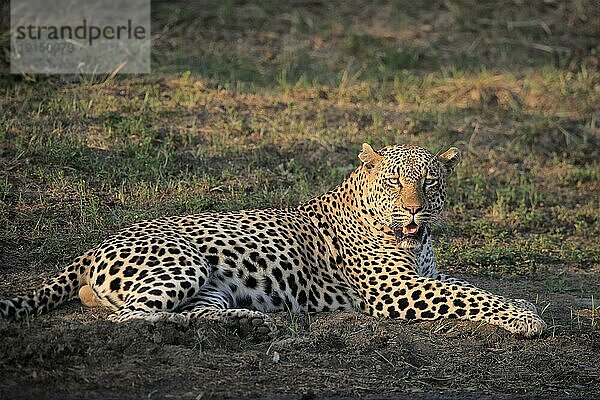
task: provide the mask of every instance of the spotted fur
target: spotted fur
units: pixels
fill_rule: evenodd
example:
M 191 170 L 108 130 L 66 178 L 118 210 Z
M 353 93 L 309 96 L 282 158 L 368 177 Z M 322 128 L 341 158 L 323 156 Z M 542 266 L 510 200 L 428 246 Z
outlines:
M 78 295 L 86 305 L 108 307 L 115 311 L 108 318 L 118 322 L 137 318 L 152 321 L 166 320 L 181 323 L 197 318 L 212 319 L 245 326 L 261 332 L 272 332 L 275 327 L 266 313 L 278 311 L 309 312 L 356 309 L 374 316 L 413 320 L 431 320 L 439 318 L 456 318 L 487 322 L 526 336 L 541 334 L 546 326 L 533 305 L 523 300 L 510 300 L 440 274 L 436 270 L 430 228 L 445 204 L 446 179 L 460 158 L 458 150 L 453 148 L 438 156 L 420 147 L 401 145 L 386 147 L 377 152 L 365 143 L 359 156 L 361 163 L 340 186 L 295 208 L 257 210 L 170 217 L 141 222 L 120 231 L 80 257 L 40 289 L 30 294 L 0 301 L 0 315 L 18 317 L 45 312 Z

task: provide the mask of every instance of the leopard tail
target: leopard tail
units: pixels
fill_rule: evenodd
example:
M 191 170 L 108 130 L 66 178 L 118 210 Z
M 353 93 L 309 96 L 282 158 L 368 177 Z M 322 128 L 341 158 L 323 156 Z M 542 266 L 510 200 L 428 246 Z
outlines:
M 0 317 L 9 318 L 21 318 L 32 315 L 37 315 L 45 313 L 70 300 L 77 297 L 79 289 L 89 281 L 89 272 L 92 256 L 91 251 L 81 256 L 76 258 L 73 263 L 66 267 L 57 275 L 46 282 L 42 287 L 32 291 L 32 292 L 9 299 L 0 300 Z

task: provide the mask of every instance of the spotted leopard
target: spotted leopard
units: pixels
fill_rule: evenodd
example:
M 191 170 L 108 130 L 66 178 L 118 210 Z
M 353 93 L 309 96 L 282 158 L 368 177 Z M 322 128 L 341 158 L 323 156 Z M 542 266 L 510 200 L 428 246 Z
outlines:
M 45 312 L 77 296 L 88 306 L 104 306 L 113 310 L 108 318 L 116 323 L 138 318 L 151 321 L 165 320 L 184 324 L 193 319 L 212 319 L 266 334 L 277 329 L 267 313 L 279 311 L 298 312 L 319 312 L 335 310 L 358 310 L 373 316 L 410 320 L 432 320 L 440 318 L 455 318 L 487 322 L 528 337 L 541 334 L 547 325 L 528 301 L 507 299 L 437 272 L 430 231 L 445 203 L 446 179 L 460 158 L 459 149 L 451 148 L 439 156 L 417 146 L 395 145 L 376 151 L 364 143 L 359 156 L 361 163 L 339 186 L 294 208 L 256 210 L 166 217 L 137 223 L 120 231 L 84 254 L 38 290 L 22 296 L 0 301 L 0 315 L 18 317 Z

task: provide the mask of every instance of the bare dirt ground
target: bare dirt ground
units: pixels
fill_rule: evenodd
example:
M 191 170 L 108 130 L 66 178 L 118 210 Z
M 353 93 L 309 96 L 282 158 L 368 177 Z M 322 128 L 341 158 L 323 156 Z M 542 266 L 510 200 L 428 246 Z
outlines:
M 47 398 L 51 399 L 236 398 L 308 399 L 313 398 L 457 398 L 596 398 L 600 393 L 600 333 L 591 331 L 581 332 L 571 317 L 570 306 L 590 307 L 575 296 L 562 295 L 539 299 L 541 304 L 552 303 L 543 313 L 552 328 L 540 338 L 527 340 L 515 337 L 495 327 L 466 322 L 442 321 L 409 324 L 397 321 L 378 320 L 353 312 L 312 315 L 275 315 L 280 331 L 274 340 L 237 336 L 218 324 L 205 322 L 184 328 L 172 324 L 137 322 L 115 324 L 103 320 L 106 314 L 103 310 L 85 310 L 75 301 L 55 312 L 26 322 L 0 321 L 0 397 L 6 399 Z M 535 290 L 535 283 L 471 279 L 482 286 L 499 292 L 522 297 Z

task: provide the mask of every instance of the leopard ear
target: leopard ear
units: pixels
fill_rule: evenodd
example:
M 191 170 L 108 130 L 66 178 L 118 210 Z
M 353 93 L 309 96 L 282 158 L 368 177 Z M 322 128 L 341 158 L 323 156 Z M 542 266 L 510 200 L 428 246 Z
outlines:
M 448 174 L 452 172 L 455 166 L 457 165 L 461 158 L 461 154 L 459 149 L 455 147 L 451 147 L 445 152 L 438 156 L 438 160 L 443 164 Z
M 383 160 L 383 156 L 374 151 L 372 147 L 368 143 L 363 143 L 361 152 L 359 153 L 358 157 L 363 163 L 366 168 L 370 170 L 378 164 Z

